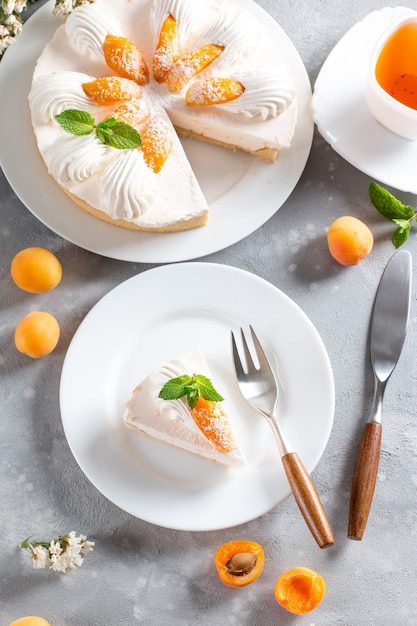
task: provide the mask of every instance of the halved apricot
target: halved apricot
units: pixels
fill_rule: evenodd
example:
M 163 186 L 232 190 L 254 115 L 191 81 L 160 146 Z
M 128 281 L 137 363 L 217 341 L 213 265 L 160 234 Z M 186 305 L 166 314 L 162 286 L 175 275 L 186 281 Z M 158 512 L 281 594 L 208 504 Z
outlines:
M 103 46 L 103 51 L 107 65 L 122 77 L 133 80 L 140 85 L 146 85 L 149 81 L 149 72 L 143 56 L 139 48 L 128 38 L 108 35 L 105 40 Z
M 188 81 L 212 63 L 220 56 L 224 49 L 224 46 L 215 44 L 206 44 L 180 57 L 172 66 L 167 75 L 167 86 L 171 92 L 178 92 L 185 86 Z
M 217 77 L 210 77 L 203 80 L 195 81 L 189 88 L 186 93 L 185 99 L 187 105 L 198 106 L 207 106 L 229 102 L 234 100 L 244 93 L 245 89 L 242 83 L 233 79 Z
M 322 576 L 318 573 L 306 567 L 295 567 L 283 573 L 277 580 L 274 590 L 274 596 L 278 603 L 289 612 L 300 615 L 308 613 L 317 607 L 323 599 L 325 592 L 325 584 Z
M 259 577 L 263 570 L 264 564 L 264 552 L 262 546 L 256 542 L 248 540 L 235 540 L 222 545 L 217 551 L 215 557 L 215 563 L 218 575 L 222 583 L 228 586 L 236 588 L 243 587 L 252 583 Z
M 141 93 L 140 88 L 136 83 L 131 80 L 121 77 L 103 77 L 82 84 L 83 90 L 90 99 L 97 104 L 108 104 L 120 101 L 129 100 L 135 97 L 140 97 Z
M 169 14 L 165 19 L 161 28 L 158 44 L 154 53 L 153 60 L 153 75 L 156 81 L 160 83 L 166 80 L 167 73 L 171 67 L 179 58 L 181 53 L 180 48 L 180 42 L 177 21 L 173 15 Z

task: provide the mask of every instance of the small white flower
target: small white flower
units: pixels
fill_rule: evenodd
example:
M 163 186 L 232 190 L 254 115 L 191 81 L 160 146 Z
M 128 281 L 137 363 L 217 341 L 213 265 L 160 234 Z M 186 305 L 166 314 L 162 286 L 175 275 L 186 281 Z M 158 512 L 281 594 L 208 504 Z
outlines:
M 81 566 L 84 560 L 83 556 L 93 549 L 94 542 L 87 541 L 86 536 L 82 535 L 77 536 L 75 531 L 71 531 L 68 535 L 61 535 L 58 539 L 47 542 L 33 542 L 28 539 L 22 542 L 21 547 L 30 551 L 32 556 L 34 569 L 40 569 L 49 566 L 53 571 L 64 572 L 68 569 L 75 570 Z
M 29 549 L 31 549 L 33 562 L 33 569 L 42 569 L 46 567 L 49 563 L 49 554 L 48 550 L 44 547 L 39 545 L 34 545 Z

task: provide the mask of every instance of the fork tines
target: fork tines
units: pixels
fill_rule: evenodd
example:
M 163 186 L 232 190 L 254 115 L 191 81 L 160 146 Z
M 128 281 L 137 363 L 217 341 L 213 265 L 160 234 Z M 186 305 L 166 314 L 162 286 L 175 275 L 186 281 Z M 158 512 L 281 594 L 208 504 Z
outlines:
M 249 324 L 250 334 L 251 334 L 253 347 L 257 358 L 258 363 L 256 364 L 252 356 L 245 333 L 241 327 L 240 330 L 245 364 L 244 366 L 240 358 L 235 338 L 233 331 L 231 331 L 233 357 L 238 377 L 244 374 L 253 374 L 263 369 L 271 369 L 269 362 L 258 338 L 252 326 Z

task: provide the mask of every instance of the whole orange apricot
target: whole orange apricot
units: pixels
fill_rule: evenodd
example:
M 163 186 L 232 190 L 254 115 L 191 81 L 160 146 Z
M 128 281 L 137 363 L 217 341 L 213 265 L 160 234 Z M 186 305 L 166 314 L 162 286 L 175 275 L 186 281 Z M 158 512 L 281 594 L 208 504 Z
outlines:
M 43 618 L 34 616 L 27 616 L 16 620 L 9 624 L 9 626 L 50 626 L 49 622 Z
M 29 247 L 16 254 L 11 263 L 11 275 L 17 286 L 26 291 L 33 293 L 40 293 L 48 291 L 52 289 L 58 285 L 62 277 L 62 268 L 61 264 L 54 254 L 48 250 L 38 247 Z
M 308 568 L 302 567 L 295 567 L 283 573 L 277 580 L 274 590 L 275 600 L 289 612 L 300 615 L 308 613 L 317 607 L 323 599 L 325 592 L 325 584 L 321 575 Z
M 217 551 L 214 559 L 218 575 L 220 579 L 225 585 L 236 588 L 248 585 L 255 581 L 263 571 L 264 563 L 264 549 L 256 542 L 248 540 L 235 540 L 222 545 Z
M 16 348 L 21 352 L 33 358 L 40 358 L 46 356 L 54 350 L 58 342 L 60 334 L 60 329 L 56 318 L 49 313 L 41 311 L 36 311 L 29 314 L 22 319 L 16 328 L 14 337 Z
M 373 236 L 367 225 L 357 218 L 350 216 L 344 216 L 335 220 L 330 226 L 328 230 L 327 237 L 328 245 L 330 253 L 336 261 L 345 266 L 351 266 L 356 265 L 364 259 L 371 251 L 373 247 Z

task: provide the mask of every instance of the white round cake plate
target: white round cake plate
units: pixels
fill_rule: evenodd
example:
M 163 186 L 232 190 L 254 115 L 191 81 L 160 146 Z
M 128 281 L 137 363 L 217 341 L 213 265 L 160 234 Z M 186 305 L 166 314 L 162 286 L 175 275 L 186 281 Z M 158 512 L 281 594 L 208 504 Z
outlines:
M 411 9 L 399 6 L 394 8 L 386 8 L 369 14 L 346 33 L 334 48 L 323 65 L 315 82 L 312 101 L 314 119 L 320 133 L 329 143 L 335 151 L 355 167 L 379 182 L 405 192 L 417 193 L 417 178 L 414 165 L 417 161 L 417 141 L 410 141 L 394 134 L 379 123 L 372 115 L 367 105 L 365 92 L 367 72 L 373 48 L 381 34 L 395 21 L 417 14 Z
M 290 493 L 275 439 L 266 421 L 246 404 L 238 389 L 232 361 L 231 333 L 252 324 L 276 369 L 281 385 L 279 411 L 281 426 L 311 473 L 324 451 L 332 428 L 334 412 L 334 382 L 329 358 L 317 330 L 297 305 L 273 285 L 246 271 L 219 264 L 190 262 L 161 266 L 144 272 L 120 284 L 95 305 L 78 328 L 69 347 L 63 366 L 60 388 L 60 403 L 63 426 L 70 448 L 83 472 L 101 493 L 120 508 L 139 518 L 161 526 L 182 530 L 205 531 L 236 526 L 261 516 L 284 500 Z M 136 385 L 163 362 L 199 348 L 203 351 L 210 368 L 215 386 L 225 399 L 224 405 L 248 463 L 244 469 L 231 469 L 144 436 L 123 426 L 123 408 Z
M 50 0 L 29 18 L 14 45 L 7 50 L 0 64 L 0 116 L 3 121 L 0 127 L 0 163 L 6 177 L 17 195 L 30 211 L 53 231 L 83 248 L 107 257 L 134 262 L 161 263 L 189 260 L 224 249 L 249 235 L 269 219 L 281 207 L 295 187 L 303 171 L 311 149 L 314 126 L 311 109 L 311 86 L 303 63 L 292 42 L 276 22 L 252 0 L 237 0 L 238 4 L 250 11 L 266 28 L 295 81 L 298 103 L 298 120 L 292 144 L 289 150 L 283 150 L 274 164 L 266 163 L 250 155 L 189 139 L 183 141 L 186 152 L 210 207 L 211 215 L 208 224 L 204 228 L 178 233 L 142 233 L 116 227 L 95 218 L 83 211 L 62 192 L 48 174 L 37 149 L 30 118 L 28 99 L 34 65 L 44 46 L 52 37 L 59 22 L 51 15 L 54 3 Z

